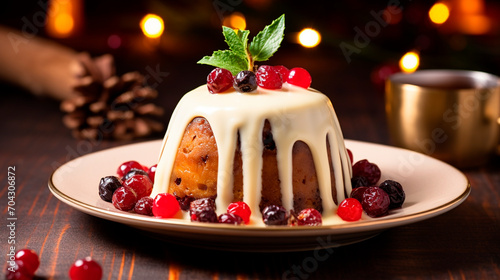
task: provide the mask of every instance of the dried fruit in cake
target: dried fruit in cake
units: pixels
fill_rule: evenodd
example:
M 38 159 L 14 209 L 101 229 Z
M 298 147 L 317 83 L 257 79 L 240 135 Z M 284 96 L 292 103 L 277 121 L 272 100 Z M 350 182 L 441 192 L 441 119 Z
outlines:
M 357 221 L 361 218 L 363 209 L 361 204 L 357 199 L 353 198 L 346 198 L 340 203 L 338 208 L 337 211 L 337 215 L 345 221 Z
M 368 216 L 373 217 L 379 217 L 387 214 L 389 209 L 390 199 L 388 195 L 385 191 L 380 188 L 375 186 L 376 187 L 369 187 L 364 191 L 362 201 L 361 201 L 363 209 L 367 214 Z
M 390 202 L 389 209 L 392 209 L 401 207 L 405 200 L 405 193 L 401 184 L 395 181 L 391 180 L 386 180 L 379 185 L 379 188 L 383 189 L 389 196 L 390 200 Z
M 381 172 L 379 168 L 376 164 L 372 163 L 365 159 L 364 159 L 357 162 L 352 166 L 353 176 L 361 176 L 365 177 L 368 181 L 369 185 L 376 185 L 379 180 L 381 176 Z
M 87 258 L 77 260 L 70 268 L 69 272 L 69 276 L 71 280 L 100 280 L 102 277 L 102 269 L 100 265 L 90 257 L 85 257 Z
M 322 217 L 320 212 L 313 208 L 309 208 L 301 210 L 297 216 L 297 222 L 299 226 L 318 226 L 322 225 Z
M 281 75 L 274 67 L 267 65 L 263 65 L 258 68 L 258 69 L 256 73 L 256 77 L 257 85 L 263 88 L 270 89 L 280 89 L 282 88 L 283 80 Z
M 286 210 L 284 207 L 276 205 L 272 205 L 265 207 L 262 212 L 262 216 L 264 224 L 269 225 L 287 225 L 288 221 L 288 215 Z
M 128 211 L 133 209 L 137 201 L 138 200 L 137 195 L 134 190 L 129 187 L 123 186 L 117 189 L 113 194 L 112 198 L 112 202 L 115 208 L 124 211 Z
M 180 206 L 177 200 L 174 195 L 166 193 L 157 194 L 154 200 L 152 211 L 154 216 L 158 218 L 171 218 L 175 216 L 179 212 Z
M 123 163 L 119 166 L 117 170 L 117 174 L 120 178 L 122 177 L 132 169 L 134 168 L 137 169 L 143 169 L 143 166 L 139 163 L 136 161 L 135 161 L 131 160 L 133 161 L 128 161 Z
M 99 188 L 99 195 L 101 199 L 105 201 L 110 202 L 112 201 L 112 197 L 115 190 L 122 186 L 122 183 L 120 179 L 114 176 L 107 176 L 100 179 Z
M 222 68 L 214 68 L 207 77 L 207 86 L 210 93 L 220 93 L 225 91 L 231 87 L 232 87 L 233 83 L 233 76 L 230 71 Z

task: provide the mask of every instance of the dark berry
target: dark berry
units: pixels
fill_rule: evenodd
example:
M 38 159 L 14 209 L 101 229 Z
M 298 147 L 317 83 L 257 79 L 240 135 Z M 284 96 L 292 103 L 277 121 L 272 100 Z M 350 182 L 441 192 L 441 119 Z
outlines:
M 149 168 L 147 172 L 148 174 L 148 176 L 153 184 L 154 184 L 154 180 L 157 167 L 157 164 L 156 164 L 154 165 L 153 165 Z
M 225 214 L 221 214 L 218 218 L 218 222 L 220 223 L 227 224 L 241 225 L 240 224 L 244 223 L 243 219 L 239 216 L 235 214 L 229 213 L 223 213 Z
M 99 188 L 99 195 L 102 200 L 109 202 L 111 202 L 114 191 L 118 188 L 122 186 L 122 182 L 117 177 L 113 176 L 107 176 L 100 179 Z
M 143 197 L 148 196 L 152 193 L 153 185 L 151 181 L 147 175 L 144 175 L 138 174 L 129 178 L 123 182 L 123 186 L 129 187 L 133 189 L 137 195 L 137 199 L 139 199 Z
M 148 173 L 142 169 L 132 168 L 123 176 L 121 180 L 124 181 L 135 175 L 144 175 L 149 177 Z
M 353 159 L 353 154 L 351 150 L 350 149 L 346 149 L 350 160 L 351 166 L 354 162 Z
M 297 217 L 298 225 L 301 226 L 318 226 L 322 225 L 322 217 L 320 212 L 313 208 L 306 208 L 308 209 L 304 209 L 300 212 L 299 213 Z
M 180 197 L 176 196 L 176 198 L 180 205 L 181 210 L 182 210 L 186 211 L 190 209 L 190 203 L 195 200 L 194 199 L 192 196 L 188 196 Z
M 289 73 L 287 80 L 288 83 L 293 85 L 305 88 L 309 88 L 310 84 L 311 86 L 312 79 L 308 71 L 303 68 L 297 67 L 296 68 L 292 68 Z
M 237 91 L 242 92 L 251 92 L 257 89 L 257 85 L 256 76 L 252 71 L 248 71 L 246 70 L 238 73 L 236 77 L 234 79 L 233 86 Z
M 273 66 L 274 69 L 279 72 L 282 78 L 282 82 L 285 83 L 288 78 L 290 70 L 286 67 L 282 65 L 276 65 L 278 66 Z
M 356 221 L 360 219 L 363 211 L 361 203 L 356 199 L 352 198 L 345 198 L 340 204 L 337 210 L 337 215 L 345 221 Z
M 230 204 L 227 208 L 227 212 L 233 214 L 240 216 L 247 225 L 250 221 L 251 211 L 250 207 L 244 202 L 240 201 L 239 202 L 235 202 Z
M 69 276 L 71 280 L 100 280 L 102 277 L 102 269 L 100 265 L 90 257 L 85 257 L 87 258 L 77 260 L 71 267 L 69 271 Z
M 350 195 L 350 197 L 355 199 L 359 201 L 360 202 L 362 202 L 364 192 L 369 188 L 368 187 L 360 186 L 362 187 L 358 187 L 354 189 L 353 189 Z
M 381 176 L 381 172 L 379 168 L 376 164 L 370 163 L 368 160 L 364 159 L 355 163 L 352 168 L 353 173 L 353 177 L 356 176 L 361 176 L 365 177 L 368 181 L 369 185 L 375 185 L 379 180 Z
M 128 211 L 133 209 L 138 199 L 137 200 L 137 195 L 133 189 L 124 186 L 117 189 L 114 193 L 112 197 L 112 202 L 115 208 L 124 211 Z
M 263 222 L 267 225 L 287 225 L 288 221 L 288 217 L 286 209 L 284 207 L 276 205 L 272 205 L 265 207 L 262 212 Z
M 157 194 L 154 200 L 152 211 L 154 216 L 160 218 L 171 218 L 175 216 L 179 212 L 180 206 L 177 200 L 174 195 L 167 193 L 161 193 Z
M 379 217 L 387 214 L 389 209 L 390 199 L 388 195 L 385 191 L 378 187 L 368 187 L 363 194 L 363 198 L 361 203 L 363 210 L 371 217 Z
M 202 199 L 197 199 L 192 201 L 190 204 L 190 211 L 194 211 L 198 208 L 202 208 L 207 207 L 211 208 L 215 210 L 216 209 L 215 200 L 212 198 L 200 198 Z
M 370 186 L 370 185 L 366 177 L 362 176 L 355 176 L 351 178 L 351 184 L 353 189 L 360 187 L 365 186 L 365 187 Z
M 143 169 L 143 166 L 139 163 L 136 161 L 129 161 L 122 163 L 118 168 L 117 173 L 118 177 L 122 177 L 132 169 L 134 168 L 137 169 Z
M 263 88 L 270 89 L 281 89 L 283 82 L 282 76 L 281 75 L 274 67 L 267 65 L 263 65 L 258 68 L 258 69 L 255 75 L 256 75 L 257 85 Z
M 139 214 L 150 216 L 153 216 L 152 208 L 154 203 L 154 199 L 148 196 L 145 196 L 138 200 L 134 207 L 134 211 Z
M 17 252 L 15 256 L 16 261 L 18 261 L 22 262 L 22 266 L 24 267 L 28 274 L 33 275 L 34 275 L 40 264 L 40 262 L 39 258 L 37 254 L 34 250 L 26 249 L 22 249 Z
M 392 209 L 401 207 L 405 200 L 405 194 L 403 188 L 400 183 L 397 182 L 392 180 L 386 180 L 379 185 L 379 188 L 383 189 L 389 196 L 390 200 L 390 204 L 389 209 Z
M 5 279 L 10 280 L 32 280 L 34 275 L 29 273 L 28 269 L 25 266 L 23 261 L 19 260 L 15 260 L 12 265 L 9 261 L 9 265 L 7 267 L 6 276 L 5 274 Z
M 191 202 L 190 207 L 190 215 L 191 221 L 205 222 L 212 223 L 217 223 L 218 219 L 215 210 L 216 208 L 214 199 L 210 198 L 204 198 L 200 199 L 197 199 Z
M 207 77 L 207 86 L 210 93 L 218 93 L 223 92 L 230 88 L 233 84 L 233 77 L 230 71 L 220 68 L 214 68 Z

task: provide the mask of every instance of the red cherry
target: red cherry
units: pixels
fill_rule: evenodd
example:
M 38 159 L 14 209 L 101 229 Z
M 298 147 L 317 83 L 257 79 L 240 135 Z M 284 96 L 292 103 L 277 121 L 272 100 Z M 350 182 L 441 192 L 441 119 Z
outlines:
M 126 174 L 132 169 L 134 168 L 138 169 L 143 170 L 143 166 L 139 163 L 136 161 L 129 161 L 122 163 L 118 168 L 117 173 L 120 178 L 124 176 Z
M 347 198 L 342 201 L 339 206 L 337 210 L 337 215 L 345 221 L 356 221 L 360 219 L 363 211 L 361 203 L 356 199 L 354 198 Z
M 154 216 L 158 218 L 171 218 L 175 216 L 180 209 L 180 206 L 175 196 L 171 194 L 165 193 L 159 193 L 154 199 L 154 201 L 152 211 Z
M 10 280 L 29 280 L 33 279 L 34 274 L 30 274 L 22 260 L 15 260 L 12 266 L 9 261 L 9 264 L 7 268 L 7 271 L 5 275 L 5 279 Z
M 129 178 L 123 182 L 123 186 L 129 187 L 133 189 L 137 195 L 137 199 L 139 199 L 143 197 L 148 196 L 152 193 L 153 185 L 150 179 L 147 175 L 137 174 Z
M 128 211 L 134 208 L 135 205 L 138 199 L 137 200 L 137 195 L 133 189 L 129 187 L 124 186 L 119 188 L 113 193 L 112 199 L 112 203 L 116 209 L 118 209 L 124 211 Z
M 87 258 L 77 260 L 71 267 L 69 271 L 69 276 L 71 280 L 100 280 L 102 277 L 102 269 L 100 265 L 90 257 L 85 257 Z
M 147 172 L 149 177 L 152 182 L 153 183 L 154 183 L 154 179 L 157 167 L 157 164 L 156 164 L 152 166 L 147 170 Z
M 245 202 L 239 201 L 240 202 L 235 202 L 230 204 L 227 208 L 227 213 L 234 214 L 240 216 L 247 225 L 250 221 L 251 210 L 250 208 Z
M 290 84 L 305 88 L 309 88 L 312 82 L 312 80 L 311 76 L 308 71 L 303 68 L 297 67 L 291 69 L 288 76 L 287 82 Z
M 274 67 L 267 65 L 263 65 L 258 68 L 256 75 L 257 85 L 263 88 L 270 89 L 281 89 L 283 82 L 282 76 L 281 75 Z
M 21 250 L 20 250 L 16 253 L 15 258 L 18 261 L 22 261 L 23 265 L 26 270 L 30 275 L 34 275 L 40 264 L 39 258 L 36 252 L 32 250 L 28 249 L 23 249 Z
M 214 68 L 207 77 L 207 86 L 210 93 L 218 93 L 223 92 L 230 88 L 233 84 L 233 76 L 230 71 L 227 70 L 222 68 Z

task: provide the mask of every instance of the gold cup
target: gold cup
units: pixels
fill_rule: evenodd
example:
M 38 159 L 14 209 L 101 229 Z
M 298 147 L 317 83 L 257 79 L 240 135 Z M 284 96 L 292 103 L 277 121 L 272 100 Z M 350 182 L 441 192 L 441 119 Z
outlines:
M 500 81 L 498 77 L 484 72 L 455 70 L 421 70 L 410 74 L 398 73 L 391 76 L 386 83 L 386 114 L 391 138 L 394 145 L 420 152 L 442 160 L 461 168 L 475 167 L 484 164 L 494 155 L 498 145 L 500 126 Z

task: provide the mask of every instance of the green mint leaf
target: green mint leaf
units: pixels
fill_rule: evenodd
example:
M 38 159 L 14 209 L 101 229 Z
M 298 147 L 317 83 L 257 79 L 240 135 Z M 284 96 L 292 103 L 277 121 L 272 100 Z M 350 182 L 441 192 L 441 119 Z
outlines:
M 283 13 L 278 19 L 274 20 L 271 24 L 267 26 L 253 38 L 252 42 L 250 43 L 249 50 L 253 58 L 253 61 L 266 61 L 276 52 L 280 45 L 283 39 L 285 26 L 284 21 L 285 17 Z
M 228 70 L 234 75 L 238 74 L 239 72 L 247 69 L 248 65 L 247 61 L 243 58 L 234 52 L 230 50 L 226 50 L 220 51 L 221 50 L 213 52 L 212 56 L 206 56 L 197 62 L 199 64 L 205 64 L 210 65 L 216 67 L 223 68 Z
M 247 55 L 246 52 L 248 41 L 248 37 L 249 31 L 242 31 L 238 30 L 237 33 L 231 28 L 224 26 L 223 27 L 223 34 L 225 38 L 225 40 L 229 47 L 231 51 L 233 51 L 236 55 L 240 56 L 245 59 L 246 59 Z

